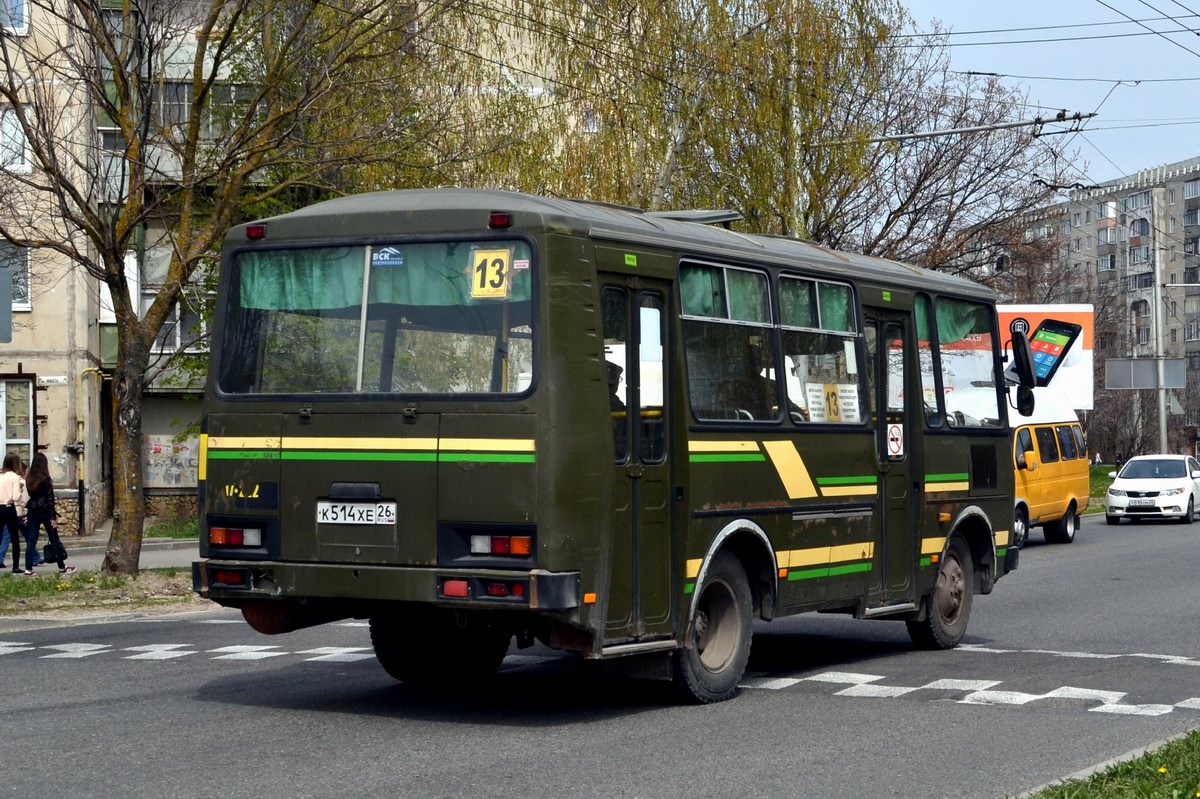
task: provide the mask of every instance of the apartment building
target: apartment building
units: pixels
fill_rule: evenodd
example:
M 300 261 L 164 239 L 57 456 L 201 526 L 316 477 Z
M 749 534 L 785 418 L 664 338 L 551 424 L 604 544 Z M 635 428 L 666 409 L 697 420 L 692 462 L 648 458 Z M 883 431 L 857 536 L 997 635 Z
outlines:
M 11 343 L 0 343 L 0 453 L 17 452 L 27 463 L 34 452 L 45 452 L 56 489 L 61 528 L 67 532 L 90 531 L 111 515 L 112 372 L 116 353 L 115 317 L 105 287 L 54 246 L 18 247 L 0 238 L 0 276 L 13 282 L 13 327 Z M 198 420 L 200 384 L 179 373 L 156 368 L 142 410 L 147 514 L 156 515 L 195 507 L 198 438 L 186 435 L 189 424 Z M 44 194 L 22 190 L 22 183 L 39 175 L 13 107 L 0 105 L 0 210 L 8 224 L 60 230 L 63 243 L 78 235 L 65 224 L 55 224 L 57 210 Z M 0 22 L 9 47 L 44 51 L 52 47 L 55 23 L 40 5 L 21 0 L 0 0 Z M 64 113 L 78 113 L 69 128 L 76 133 L 72 157 L 80 170 L 92 170 L 95 181 L 107 179 L 105 151 L 112 133 L 88 118 L 89 108 L 60 99 Z M 147 305 L 157 283 L 163 279 L 162 256 L 153 231 L 146 231 L 127 262 L 131 292 Z M 198 316 L 183 303 L 153 346 L 159 362 L 194 338 L 199 325 Z M 32 76 L 17 76 L 18 82 L 33 85 Z M 73 240 L 73 246 L 86 247 L 82 240 Z

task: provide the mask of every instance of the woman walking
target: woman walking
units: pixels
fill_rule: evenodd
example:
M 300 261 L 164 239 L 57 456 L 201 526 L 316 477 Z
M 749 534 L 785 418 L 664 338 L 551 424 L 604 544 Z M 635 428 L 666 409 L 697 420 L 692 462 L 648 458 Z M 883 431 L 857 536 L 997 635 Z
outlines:
M 13 565 L 12 574 L 21 574 L 20 561 L 20 542 L 24 529 L 24 521 L 28 496 L 25 480 L 22 475 L 21 459 L 16 453 L 10 452 L 5 456 L 0 472 L 0 524 L 8 530 L 12 548 Z
M 34 576 L 35 555 L 37 548 L 37 540 L 41 526 L 45 526 L 50 544 L 50 552 L 57 563 L 60 574 L 70 574 L 76 571 L 75 566 L 65 567 L 64 548 L 57 532 L 57 515 L 52 482 L 48 472 L 48 463 L 45 455 L 40 452 L 34 455 L 26 475 L 25 482 L 29 497 L 27 505 L 27 550 L 25 575 Z

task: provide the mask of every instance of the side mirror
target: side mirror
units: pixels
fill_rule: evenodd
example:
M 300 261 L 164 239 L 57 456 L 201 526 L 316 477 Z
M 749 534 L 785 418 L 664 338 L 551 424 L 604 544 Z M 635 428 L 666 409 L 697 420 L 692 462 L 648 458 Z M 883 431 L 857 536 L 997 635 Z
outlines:
M 1200 470 L 1193 470 L 1191 473 L 1191 478 L 1194 479 L 1200 479 Z
M 1033 363 L 1033 356 L 1028 339 L 1024 333 L 1019 331 L 1014 331 L 1010 342 L 1013 358 L 1013 362 L 1008 371 L 1010 373 L 1009 379 L 1021 386 L 1031 388 L 1036 385 Z
M 1032 415 L 1035 407 L 1035 398 L 1032 387 L 1022 384 L 1017 387 L 1017 410 L 1023 416 L 1028 417 Z M 1028 349 L 1028 345 L 1026 341 L 1026 349 Z
M 1110 471 L 1107 476 L 1111 479 L 1115 479 L 1117 476 L 1117 472 L 1115 471 Z
M 1019 470 L 1024 470 L 1028 469 L 1028 465 L 1025 452 L 1019 452 L 1016 457 L 1016 465 Z

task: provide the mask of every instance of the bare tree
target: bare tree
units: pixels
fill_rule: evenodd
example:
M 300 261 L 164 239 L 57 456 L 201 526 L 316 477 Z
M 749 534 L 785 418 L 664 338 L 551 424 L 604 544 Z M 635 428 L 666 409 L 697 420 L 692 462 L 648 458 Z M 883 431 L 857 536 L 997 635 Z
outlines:
M 114 524 L 103 569 L 115 573 L 136 573 L 144 521 L 141 404 L 154 358 L 154 340 L 175 318 L 175 305 L 200 281 L 227 228 L 238 220 L 288 208 L 369 181 L 373 165 L 388 164 L 387 175 L 436 167 L 456 160 L 454 133 L 470 123 L 454 113 L 464 79 L 463 41 L 474 29 L 469 15 L 457 3 L 400 4 L 376 0 L 299 3 L 263 0 L 127 0 L 117 5 L 97 0 L 32 0 L 28 36 L 0 32 L 0 100 L 15 112 L 30 155 L 30 170 L 0 172 L 0 236 L 16 245 L 56 250 L 110 291 L 116 319 L 117 360 L 113 377 L 113 466 Z M 170 253 L 152 297 L 130 295 L 126 259 L 149 239 Z

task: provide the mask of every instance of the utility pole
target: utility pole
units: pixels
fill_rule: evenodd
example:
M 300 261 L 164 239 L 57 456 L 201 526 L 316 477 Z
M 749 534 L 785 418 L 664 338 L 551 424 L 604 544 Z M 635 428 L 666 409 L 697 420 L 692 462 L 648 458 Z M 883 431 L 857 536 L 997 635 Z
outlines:
M 1153 268 L 1154 350 L 1156 365 L 1157 398 L 1159 421 L 1159 453 L 1168 453 L 1167 418 L 1167 409 L 1164 362 L 1164 340 L 1162 298 L 1163 289 L 1161 255 L 1163 248 L 1160 241 L 1160 226 L 1162 203 L 1161 190 L 1156 189 L 1152 192 L 1154 221 Z

